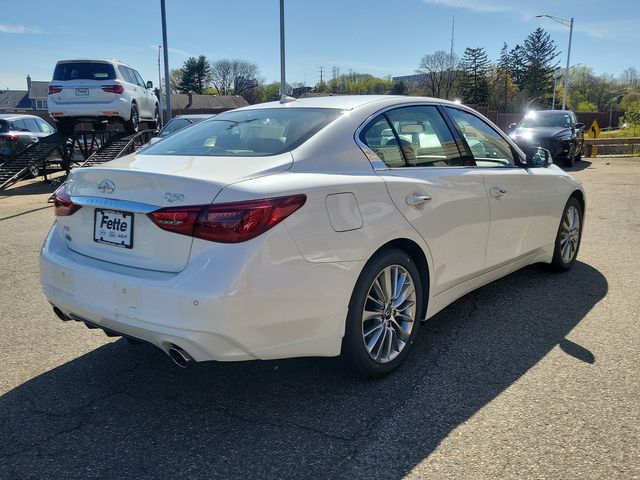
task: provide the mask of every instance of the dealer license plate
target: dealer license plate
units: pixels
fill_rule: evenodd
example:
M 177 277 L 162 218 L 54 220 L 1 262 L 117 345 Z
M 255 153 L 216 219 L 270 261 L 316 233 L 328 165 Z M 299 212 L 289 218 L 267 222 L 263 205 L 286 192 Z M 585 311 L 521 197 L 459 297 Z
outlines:
M 94 222 L 94 241 L 98 243 L 116 246 L 129 249 L 133 248 L 133 227 L 134 217 L 133 213 L 119 211 L 100 209 L 95 209 Z
M 87 88 L 76 88 L 75 90 L 75 94 L 78 96 L 88 96 L 89 94 L 89 89 Z

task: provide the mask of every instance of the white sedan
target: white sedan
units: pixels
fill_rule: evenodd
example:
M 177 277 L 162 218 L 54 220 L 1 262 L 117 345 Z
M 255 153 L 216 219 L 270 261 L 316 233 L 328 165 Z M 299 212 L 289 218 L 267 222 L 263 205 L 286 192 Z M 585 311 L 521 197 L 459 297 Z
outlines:
M 59 319 L 76 320 L 113 334 L 157 345 L 182 367 L 194 361 L 227 361 L 308 356 L 342 356 L 349 367 L 368 378 L 384 375 L 398 367 L 409 351 L 420 324 L 464 294 L 532 263 L 543 262 L 558 271 L 569 270 L 577 258 L 586 199 L 580 183 L 554 165 L 545 149 L 522 152 L 502 131 L 474 110 L 443 100 L 415 97 L 371 96 L 335 96 L 256 105 L 224 113 L 177 133 L 142 151 L 93 168 L 75 169 L 55 199 L 56 220 L 41 250 L 41 284 Z

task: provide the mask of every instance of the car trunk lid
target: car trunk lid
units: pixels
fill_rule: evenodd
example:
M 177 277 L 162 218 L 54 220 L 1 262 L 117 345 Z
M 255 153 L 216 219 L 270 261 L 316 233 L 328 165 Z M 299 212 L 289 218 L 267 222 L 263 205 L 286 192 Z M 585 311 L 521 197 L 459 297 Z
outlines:
M 66 187 L 72 201 L 82 207 L 72 215 L 57 217 L 69 248 L 81 254 L 109 262 L 140 268 L 177 273 L 186 267 L 190 254 L 192 237 L 162 230 L 146 214 L 167 207 L 209 205 L 226 185 L 247 179 L 287 171 L 292 163 L 291 153 L 281 155 L 249 158 L 130 155 L 98 167 L 77 169 L 72 172 Z

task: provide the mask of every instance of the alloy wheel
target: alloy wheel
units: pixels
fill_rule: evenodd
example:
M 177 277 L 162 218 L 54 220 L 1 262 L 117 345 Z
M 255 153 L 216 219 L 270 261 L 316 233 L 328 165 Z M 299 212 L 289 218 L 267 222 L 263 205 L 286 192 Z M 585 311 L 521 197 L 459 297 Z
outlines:
M 369 289 L 362 314 L 362 337 L 366 350 L 371 358 L 378 363 L 386 363 L 397 357 L 403 350 L 408 342 L 414 327 L 416 312 L 416 294 L 414 280 L 406 269 L 398 265 L 390 265 L 383 269 L 376 277 Z
M 560 251 L 563 262 L 569 264 L 574 258 L 578 249 L 580 237 L 580 215 L 578 210 L 575 206 L 571 205 L 566 209 L 561 225 L 560 236 Z

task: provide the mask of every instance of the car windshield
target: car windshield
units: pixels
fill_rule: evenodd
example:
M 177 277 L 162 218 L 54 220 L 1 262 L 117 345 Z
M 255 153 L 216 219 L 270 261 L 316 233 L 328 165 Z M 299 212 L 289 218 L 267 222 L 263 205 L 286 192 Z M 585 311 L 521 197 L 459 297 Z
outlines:
M 192 124 L 189 120 L 182 118 L 175 118 L 170 121 L 162 130 L 158 136 L 159 138 L 163 138 L 183 128 Z
M 176 133 L 156 144 L 145 149 L 141 154 L 147 155 L 224 156 L 249 157 L 274 155 L 290 151 L 300 145 L 343 113 L 342 110 L 310 108 L 271 108 L 227 112 Z
M 71 63 L 60 63 L 56 65 L 53 76 L 53 81 L 61 81 L 76 80 L 80 79 L 85 80 L 112 80 L 116 78 L 114 67 L 110 64 L 100 63 L 79 63 L 73 62 Z
M 552 127 L 567 128 L 571 127 L 571 116 L 565 112 L 560 114 L 556 113 L 534 112 L 536 113 L 530 113 L 521 121 L 520 127 L 528 128 L 543 127 Z

